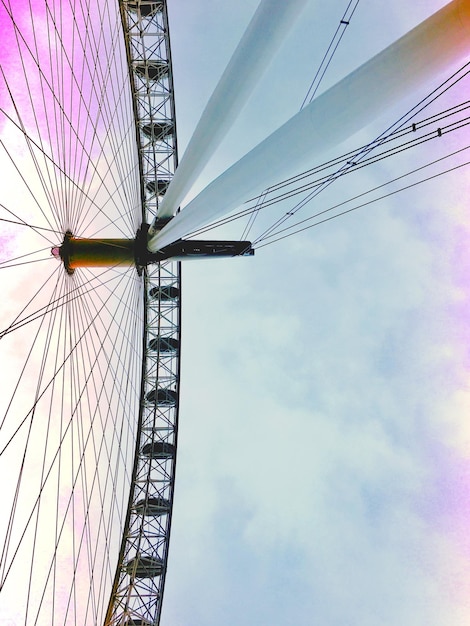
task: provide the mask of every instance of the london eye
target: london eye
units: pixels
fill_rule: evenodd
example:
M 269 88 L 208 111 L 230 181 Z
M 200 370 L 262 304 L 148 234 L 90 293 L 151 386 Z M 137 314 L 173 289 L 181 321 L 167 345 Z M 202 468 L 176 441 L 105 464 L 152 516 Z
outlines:
M 273 14 L 274 1 L 252 2 L 243 7 L 147 0 L 112 2 L 1 4 L 1 148 L 2 288 L 0 461 L 2 469 L 0 624 L 97 624 L 137 626 L 171 623 L 311 623 L 314 614 L 323 623 L 436 624 L 465 624 L 466 539 L 460 534 L 465 522 L 466 428 L 460 424 L 467 405 L 465 356 L 467 284 L 465 194 L 468 199 L 468 40 L 456 36 L 467 30 L 468 2 L 452 2 L 450 11 L 463 11 L 446 58 L 441 40 L 425 49 L 429 71 L 414 65 L 414 77 L 378 78 L 366 63 L 445 5 L 442 1 L 421 7 L 353 2 L 321 9 L 299 0 Z M 303 146 L 304 118 L 315 115 L 315 107 L 324 107 L 315 126 L 318 158 Z M 363 63 L 365 91 L 361 82 L 335 94 Z M 327 114 L 345 94 L 349 98 L 344 116 Z M 291 122 L 283 144 L 275 133 Z

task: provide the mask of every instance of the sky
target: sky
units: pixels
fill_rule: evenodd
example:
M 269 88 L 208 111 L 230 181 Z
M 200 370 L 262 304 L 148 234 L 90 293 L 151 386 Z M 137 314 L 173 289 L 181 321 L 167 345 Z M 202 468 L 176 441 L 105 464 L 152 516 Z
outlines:
M 470 543 L 468 532 L 470 506 L 469 353 L 470 223 L 467 214 L 469 183 L 468 167 L 454 172 L 258 250 L 253 258 L 192 262 L 183 266 L 183 321 L 181 401 L 177 477 L 169 562 L 161 625 L 165 626 L 321 625 L 332 626 L 463 626 L 469 623 Z M 297 111 L 347 4 L 310 2 L 192 192 L 192 196 Z M 256 0 L 236 4 L 210 0 L 169 2 L 180 156 L 184 152 L 201 112 L 256 7 Z M 326 89 L 443 5 L 439 0 L 412 3 L 361 0 L 320 89 Z M 339 203 L 468 143 L 467 128 L 424 145 L 421 150 L 391 158 L 342 179 L 303 210 L 302 217 Z M 339 155 L 374 138 L 420 97 L 414 94 L 338 148 Z M 434 107 L 436 112 L 466 99 L 464 82 Z M 245 225 L 236 223 L 213 236 L 239 239 Z M 252 235 L 259 234 L 279 213 L 259 216 Z M 463 152 L 450 165 L 469 160 Z M 22 276 L 20 294 L 27 286 L 27 276 Z M 18 242 L 13 238 L 6 242 L 12 249 Z
M 469 550 L 468 531 L 469 502 L 468 355 L 467 170 L 460 171 L 257 251 L 254 258 L 184 265 L 182 400 L 176 499 L 162 624 L 198 624 L 459 625 L 468 623 Z M 297 111 L 345 6 L 311 3 L 202 177 L 201 187 Z M 256 5 L 207 2 L 169 6 L 180 150 L 181 154 L 201 111 Z M 444 4 L 360 2 L 322 87 L 329 86 Z M 329 206 L 406 171 L 417 156 L 389 160 L 350 181 L 339 181 L 314 208 Z M 353 138 L 349 145 L 358 146 L 380 133 L 390 117 Z M 433 144 L 425 147 L 424 159 L 439 153 Z M 463 89 L 448 98 L 464 100 Z M 468 130 L 459 135 L 464 146 Z

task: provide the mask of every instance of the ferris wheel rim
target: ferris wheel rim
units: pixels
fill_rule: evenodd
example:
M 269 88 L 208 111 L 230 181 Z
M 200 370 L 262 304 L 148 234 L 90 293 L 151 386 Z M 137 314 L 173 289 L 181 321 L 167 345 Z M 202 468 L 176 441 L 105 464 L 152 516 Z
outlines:
M 63 67 L 69 65 L 73 54 L 78 54 L 74 46 L 80 48 L 78 41 L 91 57 L 82 61 L 81 72 L 71 69 L 68 85 L 63 76 L 67 73 L 62 69 L 58 79 L 54 72 L 53 62 L 51 67 L 44 63 L 42 69 L 39 63 L 35 74 L 31 71 L 26 61 L 24 75 L 30 95 L 30 110 L 25 105 L 23 112 L 16 106 L 23 103 L 12 88 L 11 102 L 2 102 L 3 125 L 6 126 L 6 132 L 16 132 L 25 143 L 25 151 L 33 163 L 41 159 L 47 164 L 38 169 L 39 190 L 33 189 L 31 181 L 22 176 L 18 166 L 17 176 L 24 184 L 24 195 L 28 195 L 29 190 L 33 204 L 40 206 L 47 198 L 51 206 L 62 206 L 63 212 L 57 211 L 57 215 L 51 210 L 51 220 L 45 219 L 45 215 L 41 216 L 45 221 L 34 229 L 48 244 L 57 246 L 62 236 L 69 231 L 80 235 L 83 232 L 100 233 L 100 237 L 106 231 L 106 223 L 109 223 L 113 231 L 128 233 L 135 237 L 135 228 L 144 221 L 144 211 L 148 211 L 148 199 L 150 195 L 150 206 L 158 201 L 160 190 L 152 194 L 146 186 L 150 182 L 144 179 L 143 173 L 145 170 L 140 157 L 129 170 L 129 175 L 124 173 L 124 161 L 137 149 L 134 146 L 147 140 L 146 132 L 148 130 L 138 116 L 136 100 L 127 99 L 124 107 L 128 115 L 132 104 L 132 125 L 120 121 L 119 115 L 115 114 L 127 88 L 127 94 L 132 91 L 129 87 L 139 76 L 140 67 L 136 64 L 136 59 L 128 59 L 120 80 L 113 80 L 115 71 L 109 60 L 103 70 L 96 61 L 101 51 L 112 49 L 117 59 L 122 61 L 122 50 L 117 43 L 116 32 L 123 42 L 122 19 L 125 10 L 139 15 L 139 18 L 151 22 L 154 18 L 162 20 L 162 12 L 166 4 L 162 2 L 143 2 L 141 11 L 139 3 L 119 2 L 121 14 L 117 10 L 116 19 L 113 18 L 113 9 L 109 7 L 118 7 L 118 3 L 110 3 L 110 6 L 96 8 L 95 13 L 103 18 L 96 28 L 103 29 L 104 34 L 98 35 L 88 49 L 86 42 L 93 40 L 94 34 L 80 34 L 79 25 L 83 22 L 91 28 L 92 11 L 87 16 L 74 13 L 72 8 L 70 34 L 65 27 L 59 32 L 61 25 L 57 8 L 46 8 L 43 17 L 48 29 L 56 32 L 56 39 L 49 45 L 56 46 Z M 144 376 L 149 348 L 148 310 L 150 307 L 149 300 L 164 303 L 165 315 L 168 315 L 169 305 L 177 312 L 172 314 L 179 324 L 179 265 L 170 261 L 153 273 L 149 271 L 140 279 L 135 269 L 123 271 L 117 268 L 104 269 L 101 278 L 95 272 L 85 269 L 76 272 L 74 277 L 68 276 L 52 257 L 48 257 L 49 267 L 54 267 L 50 277 L 37 290 L 36 299 L 39 293 L 45 295 L 45 287 L 56 285 L 56 294 L 31 314 L 26 305 L 24 314 L 20 313 L 18 319 L 7 329 L 9 333 L 1 335 L 8 341 L 8 335 L 19 336 L 19 333 L 39 325 L 39 329 L 48 327 L 42 321 L 55 316 L 60 320 L 56 329 L 52 326 L 46 331 L 49 342 L 64 323 L 61 310 L 71 306 L 76 315 L 80 307 L 80 299 L 89 295 L 97 285 L 106 295 L 93 296 L 97 300 L 97 305 L 86 303 L 82 305 L 91 319 L 90 326 L 103 310 L 106 312 L 106 320 L 110 319 L 106 329 L 105 316 L 100 323 L 99 332 L 94 330 L 95 344 L 107 341 L 108 356 L 101 355 L 99 347 L 95 348 L 91 339 L 85 348 L 80 346 L 81 338 L 79 334 L 70 339 L 71 351 L 68 357 L 64 349 L 64 362 L 62 364 L 55 358 L 56 363 L 60 363 L 52 367 L 53 374 L 49 381 L 45 373 L 43 383 L 41 376 L 29 410 L 16 429 L 14 425 L 7 429 L 12 418 L 9 416 L 15 412 L 15 403 L 20 404 L 20 400 L 15 399 L 15 391 L 9 404 L 14 408 L 6 407 L 6 413 L 2 419 L 2 425 L 5 423 L 5 438 L 0 441 L 5 461 L 11 451 L 16 452 L 16 444 L 24 430 L 29 428 L 34 433 L 32 414 L 39 414 L 40 407 L 47 402 L 53 407 L 53 400 L 49 396 L 57 385 L 53 378 L 65 378 L 67 368 L 81 369 L 81 361 L 93 367 L 93 350 L 96 350 L 95 362 L 98 363 L 100 359 L 110 358 L 108 369 L 120 368 L 120 376 L 114 376 L 114 387 L 122 387 L 123 400 L 113 400 L 113 396 L 107 401 L 106 374 L 98 374 L 98 383 L 94 383 L 93 391 L 83 391 L 89 378 L 80 371 L 81 382 L 77 383 L 77 390 L 74 392 L 78 399 L 75 399 L 77 407 L 82 397 L 89 404 L 93 392 L 102 404 L 109 404 L 106 415 L 115 420 L 114 409 L 125 405 L 125 419 L 134 413 L 136 407 L 140 416 L 137 432 L 134 425 L 130 426 L 127 439 L 123 439 L 125 450 L 120 452 L 114 442 L 119 440 L 119 427 L 114 426 L 114 435 L 111 430 L 111 443 L 108 445 L 104 434 L 101 444 L 98 439 L 99 454 L 107 455 L 118 468 L 117 460 L 121 456 L 123 462 L 131 457 L 134 466 L 142 462 L 142 442 L 138 440 L 142 427 L 141 421 L 144 405 L 148 408 L 153 403 L 148 400 L 149 385 L 157 389 L 157 384 L 149 375 Z M 65 510 L 62 521 L 55 522 L 56 530 L 52 534 L 56 542 L 55 553 L 59 554 L 58 546 L 66 526 L 71 524 L 69 510 L 73 510 L 73 519 L 79 520 L 78 509 L 85 508 L 84 520 L 77 539 L 73 539 L 73 554 L 78 554 L 73 568 L 73 581 L 64 601 L 68 605 L 64 609 L 64 624 L 69 619 L 77 619 L 80 610 L 74 605 L 74 596 L 77 596 L 78 573 L 82 567 L 88 567 L 91 590 L 85 593 L 85 606 L 83 615 L 92 616 L 94 621 L 102 614 L 104 619 L 108 600 L 106 597 L 106 585 L 111 589 L 110 578 L 111 560 L 105 561 L 104 569 L 100 573 L 100 559 L 97 554 L 101 550 L 111 553 L 112 543 L 116 543 L 116 533 L 111 540 L 106 536 L 102 546 L 93 545 L 93 531 L 88 528 L 89 520 L 94 515 L 88 512 L 86 502 L 97 498 L 96 493 L 104 491 L 101 496 L 102 508 L 107 507 L 106 487 L 108 487 L 109 470 L 103 470 L 103 479 L 99 473 L 101 470 L 80 469 L 81 465 L 76 461 L 80 473 L 72 484 L 72 494 L 79 490 L 76 485 L 86 485 L 88 473 L 90 475 L 92 494 L 73 495 L 64 503 Z M 16 564 L 25 552 L 21 544 L 22 538 L 17 539 L 13 525 L 21 516 L 15 514 L 13 508 L 10 520 L 5 522 L 5 543 L 3 544 L 1 583 L 4 592 L 10 587 Z M 39 600 L 27 600 L 26 617 L 18 618 L 26 621 L 38 617 L 41 611 L 50 611 L 47 605 L 55 606 L 54 618 L 60 621 L 56 590 L 50 593 L 49 585 L 52 576 L 54 588 L 65 581 L 58 581 L 56 560 L 65 556 L 52 557 L 52 563 L 47 574 L 47 566 L 44 574 L 44 589 L 39 592 Z M 24 16 L 30 20 L 22 31 L 17 22 L 20 9 L 11 11 L 4 8 L 5 18 L 11 27 L 12 40 L 17 42 L 18 49 L 25 50 L 25 56 L 33 56 L 34 51 L 42 63 L 45 60 L 40 56 L 40 42 L 31 26 L 33 17 Z M 63 442 L 71 431 L 77 439 L 76 443 L 74 438 L 68 447 L 75 445 L 78 451 L 78 459 L 84 460 L 90 448 L 96 446 L 92 416 L 88 432 L 83 425 L 75 425 L 71 419 L 68 426 L 59 427 L 60 437 L 63 433 Z M 97 537 L 104 531 L 99 529 L 108 527 L 114 518 L 128 518 L 134 510 L 145 520 L 148 510 L 141 503 L 136 503 L 130 497 L 125 505 L 121 494 L 118 513 L 98 515 Z M 167 500 L 152 493 L 148 499 L 154 513 L 156 511 L 165 518 L 165 525 L 169 528 L 174 486 L 175 449 L 168 467 L 171 465 L 171 479 L 165 493 L 171 495 Z M 41 505 L 41 494 L 37 498 L 34 495 L 29 507 L 32 507 L 30 517 L 23 525 L 27 535 L 28 524 L 43 532 L 46 505 Z M 122 300 L 121 309 L 112 310 L 114 296 L 117 298 L 116 285 L 122 283 L 121 274 L 132 288 L 131 294 L 140 303 L 137 309 L 129 297 Z M 51 483 L 50 476 L 54 477 L 54 463 L 65 466 L 65 461 L 56 460 L 62 458 L 61 451 L 55 457 L 45 446 L 42 476 Z M 116 470 L 116 477 L 109 484 L 112 492 L 123 492 L 124 481 L 129 481 L 128 492 L 131 493 L 136 471 L 129 480 L 129 469 Z M 173 381 L 179 381 L 179 347 L 167 358 L 165 354 L 162 360 L 173 363 Z M 7 63 L 2 67 L 2 77 L 8 87 L 14 87 L 14 71 Z M 99 119 L 106 118 L 108 129 L 101 136 L 97 125 L 94 127 L 88 120 L 93 114 Z M 169 530 L 163 545 L 159 548 L 165 559 L 165 567 L 158 573 L 163 583 L 166 570 Z M 120 332 L 114 330 L 114 314 L 124 316 L 129 329 L 125 327 Z M 103 189 L 112 185 L 112 180 L 119 180 L 114 184 L 122 199 L 116 200 L 114 192 L 103 198 Z M 116 562 L 111 567 L 126 572 L 130 579 L 135 578 L 128 570 L 129 562 Z M 75 98 L 80 103 L 88 103 L 88 108 L 84 107 L 84 112 L 75 113 L 70 102 Z M 139 614 L 128 606 L 119 619 L 131 619 Z M 158 604 L 154 603 L 151 609 L 153 611 L 152 623 L 158 618 L 161 608 L 161 596 Z M 80 134 L 93 127 L 91 148 Z M 106 89 L 110 89 L 112 103 L 107 107 L 101 103 Z M 37 97 L 37 104 L 33 97 L 34 80 L 40 85 L 42 95 Z M 170 409 L 176 419 L 180 394 L 175 397 Z M 57 141 L 57 147 L 49 148 L 56 136 L 59 136 L 59 126 L 63 132 L 62 145 Z M 104 87 L 101 88 L 91 79 L 102 71 Z M 87 182 L 87 176 L 94 181 L 95 187 L 73 182 L 81 177 Z M 125 363 L 127 351 L 133 356 L 132 372 Z M 123 127 L 118 132 L 110 132 L 112 122 L 117 121 Z M 11 501 L 20 503 L 18 511 L 29 498 L 21 496 Z M 83 566 L 79 560 L 88 549 L 88 566 Z M 38 572 L 38 566 L 31 563 L 29 579 Z M 129 208 L 138 207 L 140 214 L 131 218 Z M 139 376 L 136 378 L 136 355 L 140 355 Z M 99 214 L 106 216 L 101 221 L 93 217 L 93 208 Z M 64 148 L 74 145 L 74 152 L 69 157 Z M 25 593 L 29 596 L 34 597 L 34 590 L 31 589 L 31 581 Z M 98 412 L 97 422 L 101 419 L 104 428 L 108 428 L 102 414 Z M 118 341 L 112 342 L 110 339 L 112 333 L 119 333 Z M 170 176 L 176 163 L 168 164 L 167 169 Z M 168 101 L 174 119 L 174 103 L 172 99 Z M 175 445 L 176 428 L 174 426 L 171 446 Z M 116 214 L 116 207 L 126 207 L 122 214 Z M 136 337 L 140 335 L 139 348 L 133 346 Z M 18 479 L 18 488 L 20 494 L 25 488 Z M 154 144 L 154 137 L 148 142 L 150 153 Z M 65 292 L 57 291 L 57 285 L 66 286 Z M 166 297 L 174 294 L 171 289 L 178 289 L 178 297 Z M 33 342 L 31 350 L 38 341 L 37 335 L 30 340 Z M 142 607 L 142 619 L 150 619 Z M 109 49 L 102 43 L 109 36 Z M 87 330 L 85 321 L 82 324 L 83 335 Z M 161 282 L 159 272 L 167 272 Z M 151 337 L 158 337 L 153 326 Z M 150 61 L 148 66 L 155 69 L 157 66 Z M 135 400 L 127 400 L 128 391 Z M 53 231 L 51 234 L 45 232 L 44 226 Z M 172 276 L 169 267 L 176 266 Z M 147 291 L 154 290 L 152 296 L 147 296 Z M 65 39 L 69 36 L 73 39 L 73 44 Z M 6 201 L 2 209 L 9 211 Z M 60 148 L 63 148 L 63 154 L 59 160 Z M 37 224 L 39 220 L 29 221 L 30 224 Z M 92 468 L 94 462 L 85 460 Z M 21 608 L 13 609 L 15 615 Z M 70 409 L 72 416 L 77 409 Z M 173 144 L 176 147 L 175 130 Z M 121 223 L 127 222 L 127 226 L 121 227 Z M 121 529 L 127 525 L 117 524 Z M 44 256 L 36 261 L 45 261 Z M 131 440 L 135 441 L 133 446 L 129 445 Z M 117 560 L 119 550 L 114 553 Z M 75 212 L 70 207 L 75 204 Z M 131 381 L 139 379 L 138 384 Z M 44 246 L 40 251 L 44 255 Z M 157 410 L 157 403 L 153 402 L 155 408 Z M 135 315 L 130 312 L 135 308 Z M 93 55 L 88 51 L 94 49 Z M 129 377 L 126 381 L 125 371 Z M 52 122 L 56 121 L 57 129 Z M 35 547 L 32 552 L 38 553 Z M 97 580 L 95 589 L 94 577 Z M 27 457 L 26 446 L 24 456 Z M 70 98 L 67 89 L 70 88 Z M 61 504 L 54 507 L 59 509 Z M 83 506 L 79 497 L 83 499 Z M 27 358 L 24 367 L 27 367 Z M 102 160 L 98 162 L 95 157 Z M 50 495 L 46 490 L 48 499 Z M 21 394 L 16 394 L 17 399 Z M 49 421 L 52 424 L 50 414 Z

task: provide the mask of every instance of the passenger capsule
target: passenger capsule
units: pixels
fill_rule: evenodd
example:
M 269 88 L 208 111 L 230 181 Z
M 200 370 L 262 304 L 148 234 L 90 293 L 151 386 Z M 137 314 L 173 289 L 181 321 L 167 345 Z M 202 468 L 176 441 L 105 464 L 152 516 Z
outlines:
M 155 459 L 163 459 L 170 458 L 174 457 L 175 451 L 175 446 L 167 442 L 159 441 L 154 441 L 143 446 L 141 450 L 141 454 L 150 458 Z
M 170 337 L 157 337 L 150 340 L 149 345 L 149 349 L 155 351 L 162 353 L 172 353 L 178 350 L 179 344 L 178 338 Z
M 169 135 L 173 132 L 173 123 L 165 121 L 161 121 L 159 122 L 154 122 L 146 125 L 142 127 L 142 130 L 145 135 L 150 138 L 157 141 L 163 139 Z
M 136 503 L 134 507 L 136 513 L 140 515 L 158 517 L 167 513 L 170 511 L 170 501 L 166 499 L 159 497 L 149 497 L 149 498 L 141 500 Z
M 160 388 L 149 391 L 146 395 L 146 398 L 148 402 L 154 403 L 158 405 L 169 406 L 175 405 L 177 398 L 177 392 L 171 389 L 167 388 Z
M 161 575 L 163 568 L 163 561 L 157 557 L 137 555 L 126 564 L 126 571 L 130 576 L 138 578 L 151 578 Z
M 164 301 L 174 300 L 178 298 L 180 292 L 178 287 L 173 285 L 164 285 L 166 286 L 153 287 L 149 292 L 149 294 L 152 298 L 157 299 Z
M 161 79 L 168 74 L 169 68 L 168 63 L 163 61 L 153 60 L 145 63 L 134 66 L 135 72 L 144 78 L 156 81 Z
M 131 1 L 127 3 L 128 8 L 132 11 L 136 12 L 138 8 L 140 8 L 140 12 L 143 17 L 148 17 L 158 12 L 162 12 L 164 3 L 158 0 L 154 2 L 149 2 L 143 3 L 135 1 Z
M 152 195 L 156 193 L 161 196 L 165 194 L 168 187 L 170 181 L 167 179 L 158 179 L 155 181 L 151 181 L 147 183 L 146 188 Z

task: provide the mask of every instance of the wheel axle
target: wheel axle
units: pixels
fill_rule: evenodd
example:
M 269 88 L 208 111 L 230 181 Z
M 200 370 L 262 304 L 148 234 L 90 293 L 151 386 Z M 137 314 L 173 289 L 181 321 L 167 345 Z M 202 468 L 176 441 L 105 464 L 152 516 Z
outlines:
M 51 251 L 52 255 L 61 260 L 68 274 L 72 275 L 78 267 L 96 267 L 135 266 L 138 271 L 150 264 L 154 264 L 168 259 L 183 260 L 188 258 L 250 256 L 255 255 L 250 241 L 221 241 L 179 240 L 155 252 L 150 252 L 147 247 L 147 240 L 148 224 L 143 224 L 137 233 L 135 239 L 115 238 L 79 238 L 74 236 L 70 230 L 66 232 L 61 246 L 54 246 Z

